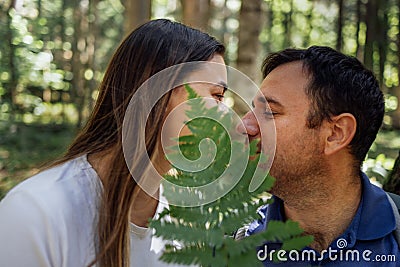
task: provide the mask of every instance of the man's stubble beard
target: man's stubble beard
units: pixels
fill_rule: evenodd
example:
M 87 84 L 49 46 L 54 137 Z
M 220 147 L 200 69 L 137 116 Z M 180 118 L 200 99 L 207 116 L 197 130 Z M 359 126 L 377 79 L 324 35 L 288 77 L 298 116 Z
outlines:
M 327 175 L 327 166 L 322 157 L 322 151 L 316 147 L 308 157 L 300 154 L 297 159 L 287 159 L 277 154 L 272 166 L 270 173 L 276 180 L 274 185 L 270 192 L 274 195 L 280 198 L 285 202 L 294 203 L 301 201 L 302 199 L 319 198 L 326 196 L 327 190 L 329 190 L 323 180 Z

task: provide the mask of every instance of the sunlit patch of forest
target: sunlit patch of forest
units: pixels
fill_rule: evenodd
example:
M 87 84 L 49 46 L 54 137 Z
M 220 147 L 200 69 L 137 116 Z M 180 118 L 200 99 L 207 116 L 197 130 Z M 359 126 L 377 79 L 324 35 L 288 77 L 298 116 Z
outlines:
M 372 0 L 245 0 L 142 0 L 0 0 L 0 186 L 0 198 L 15 184 L 39 170 L 42 164 L 62 155 L 79 128 L 83 126 L 97 97 L 97 87 L 112 53 L 124 36 L 138 25 L 152 18 L 167 18 L 184 23 L 208 32 L 226 45 L 226 63 L 245 73 L 257 83 L 261 82 L 260 66 L 263 59 L 268 53 L 288 47 L 304 48 L 313 45 L 326 45 L 356 57 L 374 72 L 380 83 L 386 99 L 386 113 L 381 130 L 364 163 L 363 170 L 379 183 L 384 185 L 400 152 L 400 87 L 399 83 L 400 27 L 400 2 L 393 0 L 384 1 Z M 243 114 L 245 110 L 232 94 L 225 99 L 233 104 L 237 112 Z

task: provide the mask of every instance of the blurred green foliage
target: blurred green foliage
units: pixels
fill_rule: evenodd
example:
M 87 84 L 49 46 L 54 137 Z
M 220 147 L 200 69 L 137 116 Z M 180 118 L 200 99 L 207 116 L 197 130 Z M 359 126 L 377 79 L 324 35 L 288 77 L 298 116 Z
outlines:
M 119 0 L 106 0 L 95 3 L 87 1 L 68 1 L 64 0 L 48 1 L 31 0 L 33 1 L 15 2 L 14 8 L 6 1 L 0 2 L 0 24 L 8 27 L 0 27 L 0 35 L 2 40 L 0 47 L 0 120 L 30 123 L 36 122 L 45 123 L 77 123 L 78 115 L 82 110 L 77 109 L 76 100 L 79 90 L 86 92 L 85 97 L 92 101 L 96 98 L 95 90 L 110 57 L 123 35 L 121 27 L 123 20 L 122 12 L 124 9 Z M 74 85 L 81 85 L 85 88 L 74 88 Z
M 32 174 L 31 170 L 41 163 L 58 155 L 66 148 L 77 128 L 81 127 L 88 115 L 97 96 L 96 90 L 111 55 L 123 37 L 124 11 L 124 0 L 38 0 L 12 1 L 0 0 L 0 167 L 0 187 L 4 192 L 21 179 Z M 259 55 L 260 61 L 267 53 L 287 47 L 306 47 L 312 45 L 326 45 L 334 47 L 337 39 L 338 1 L 285 0 L 262 0 L 262 10 L 264 17 L 263 25 L 259 39 L 263 49 Z M 398 96 L 395 91 L 399 86 L 399 24 L 400 10 L 398 0 L 379 1 L 378 17 L 382 34 L 373 44 L 373 63 L 371 67 L 380 79 L 386 98 L 386 114 L 383 128 L 372 148 L 364 165 L 364 170 L 378 181 L 383 182 L 400 149 L 399 130 L 394 129 L 394 112 L 399 109 Z M 234 66 L 237 57 L 239 21 L 241 0 L 211 0 L 208 31 L 227 46 L 226 63 Z M 362 59 L 366 53 L 367 24 L 365 19 L 359 21 L 359 11 L 367 20 L 375 17 L 365 17 L 369 1 L 349 0 L 344 2 L 344 18 L 342 28 L 342 51 Z M 152 0 L 152 18 L 164 17 L 180 21 L 182 15 L 180 0 Z
M 399 131 L 391 130 L 381 130 L 378 135 L 375 141 L 371 147 L 366 159 L 363 164 L 363 170 L 367 173 L 369 177 L 381 184 L 384 184 L 385 180 L 392 169 L 394 165 L 395 160 L 399 152 L 400 148 L 400 135 Z
M 123 6 L 119 0 L 108 0 L 100 1 L 32 0 L 30 1 L 0 1 L 0 162 L 0 199 L 15 184 L 38 171 L 41 165 L 60 156 L 65 150 L 89 113 L 92 104 L 96 97 L 96 87 L 114 49 L 122 38 Z M 78 105 L 82 98 L 86 101 Z
M 40 123 L 27 125 L 22 123 L 15 123 L 11 124 L 3 122 L 0 122 L 0 153 L 0 200 L 10 188 L 28 176 L 32 175 L 40 170 L 40 167 L 54 159 L 61 156 L 65 151 L 68 145 L 72 140 L 75 134 L 75 128 L 67 125 L 48 124 L 44 126 Z

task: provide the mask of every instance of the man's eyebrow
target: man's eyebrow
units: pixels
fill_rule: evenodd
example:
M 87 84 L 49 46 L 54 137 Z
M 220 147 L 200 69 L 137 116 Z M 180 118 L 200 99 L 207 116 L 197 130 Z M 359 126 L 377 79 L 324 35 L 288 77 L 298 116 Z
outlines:
M 257 100 L 260 102 L 265 104 L 266 102 L 266 98 L 263 96 L 259 96 Z
M 267 104 L 272 104 L 283 108 L 283 105 L 277 100 L 271 97 L 261 96 L 260 95 L 257 99 L 257 101 L 262 103 L 264 104 L 269 103 Z M 253 100 L 251 103 L 253 108 L 255 107 L 254 102 Z
M 262 102 L 265 103 L 265 101 L 269 103 L 267 104 L 272 104 L 283 108 L 283 105 L 277 100 L 271 97 L 267 97 L 268 96 L 264 97 L 259 97 L 263 99 Z M 258 100 L 261 101 L 261 99 Z
M 265 98 L 262 96 L 261 96 L 257 98 L 257 101 L 265 104 L 266 102 Z M 252 100 L 251 103 L 252 107 L 255 108 L 254 100 Z

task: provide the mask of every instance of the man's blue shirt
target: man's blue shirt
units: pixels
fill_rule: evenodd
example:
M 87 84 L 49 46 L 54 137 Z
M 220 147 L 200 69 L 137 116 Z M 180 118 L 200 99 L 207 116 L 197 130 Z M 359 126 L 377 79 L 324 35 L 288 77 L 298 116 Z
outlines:
M 371 184 L 367 176 L 362 173 L 362 197 L 356 213 L 350 225 L 345 232 L 332 242 L 329 248 L 322 254 L 308 247 L 306 247 L 303 251 L 281 254 L 283 260 L 288 259 L 285 262 L 281 261 L 278 266 L 370 266 L 383 266 L 385 267 L 400 266 L 400 251 L 393 232 L 396 228 L 396 223 L 393 211 L 390 203 L 385 192 L 381 189 Z M 269 221 L 274 220 L 284 221 L 285 217 L 283 213 L 283 204 L 282 200 L 274 196 L 274 200 L 271 204 L 261 207 L 259 210 L 260 219 L 250 224 L 245 235 L 251 235 L 263 231 L 267 228 Z M 258 254 L 260 258 L 264 259 L 264 266 L 271 266 L 270 257 L 272 250 L 278 251 L 282 244 L 274 242 L 266 242 L 264 245 L 258 248 Z

